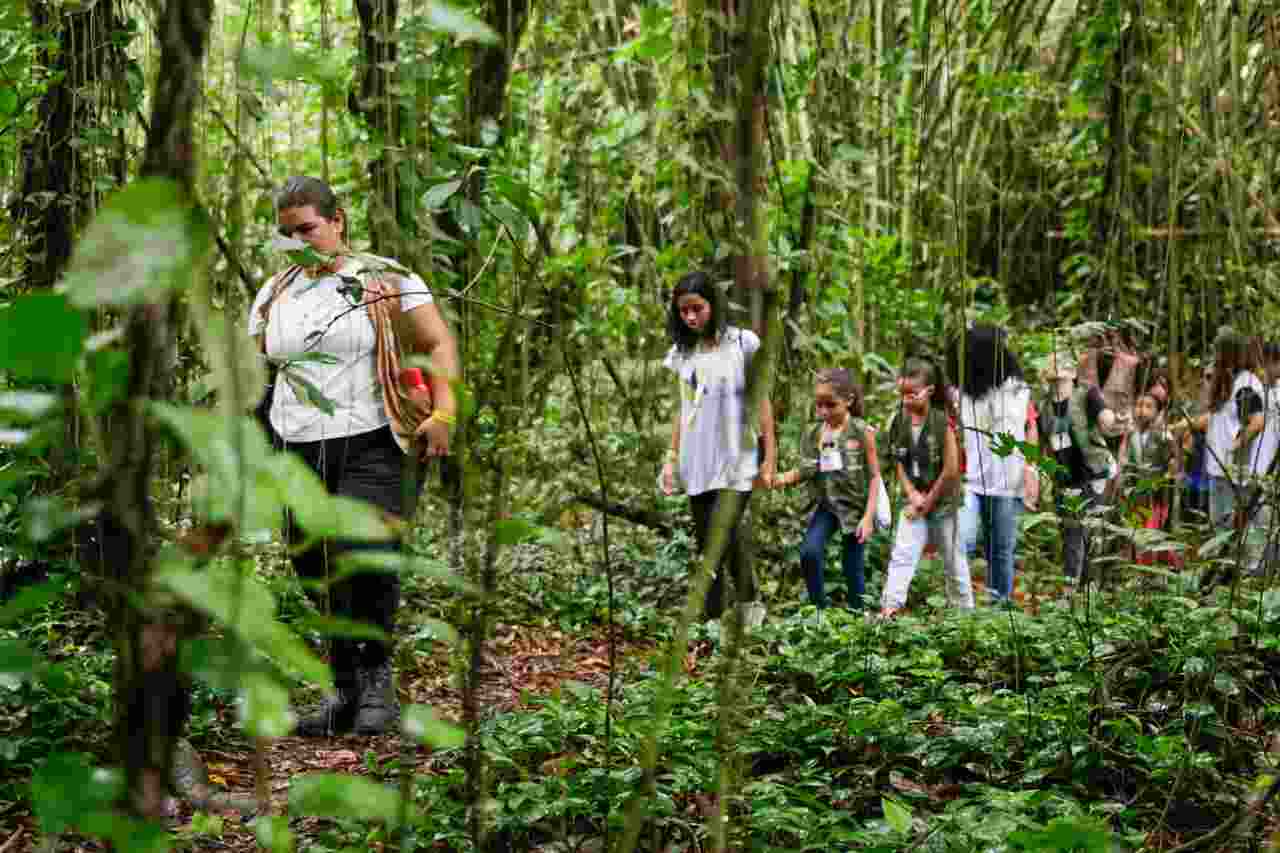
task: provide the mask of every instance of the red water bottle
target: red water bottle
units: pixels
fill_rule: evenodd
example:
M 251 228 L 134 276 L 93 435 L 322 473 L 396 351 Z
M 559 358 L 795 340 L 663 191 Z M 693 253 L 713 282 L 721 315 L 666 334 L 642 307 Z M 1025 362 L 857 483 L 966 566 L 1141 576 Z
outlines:
M 420 367 L 402 368 L 399 375 L 402 386 L 406 389 L 411 400 L 424 412 L 429 412 L 433 407 L 433 400 L 430 388 L 426 382 Z

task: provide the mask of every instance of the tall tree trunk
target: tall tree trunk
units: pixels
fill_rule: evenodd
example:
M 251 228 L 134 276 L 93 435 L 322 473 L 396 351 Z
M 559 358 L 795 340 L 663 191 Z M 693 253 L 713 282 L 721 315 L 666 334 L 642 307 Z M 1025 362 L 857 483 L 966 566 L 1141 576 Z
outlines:
M 372 130 L 381 150 L 368 166 L 373 188 L 369 213 L 370 240 L 372 251 L 404 257 L 406 228 L 412 228 L 411 217 L 398 216 L 401 205 L 396 152 L 400 148 L 402 120 L 395 87 L 398 50 L 395 35 L 399 6 L 398 0 L 354 0 L 360 27 L 360 69 L 358 90 L 353 90 L 349 100 L 349 109 Z
M 29 289 L 51 289 L 70 258 L 76 221 L 87 207 L 87 193 L 81 190 L 85 175 L 81 146 L 75 143 L 76 130 L 92 126 L 95 120 L 94 98 L 78 96 L 78 92 L 109 79 L 111 58 L 117 53 L 109 47 L 116 20 L 114 0 L 103 0 L 82 11 L 65 11 L 62 5 L 44 0 L 28 0 L 34 31 L 49 33 L 57 44 L 40 49 L 39 64 L 47 68 L 50 82 L 37 107 L 38 131 L 22 145 L 22 191 L 15 204 L 15 219 L 26 223 L 28 234 L 24 275 Z
M 189 708 L 189 695 L 179 671 L 178 655 L 188 618 L 145 603 L 153 569 L 152 544 L 156 536 L 156 519 L 148 488 L 154 473 L 154 445 L 146 421 L 145 401 L 163 395 L 170 386 L 173 340 L 173 301 L 167 299 L 131 309 L 125 322 L 131 369 L 126 400 L 114 407 L 105 468 L 95 492 L 105 508 L 102 521 L 108 549 L 104 562 L 113 579 L 109 604 L 118 654 L 115 675 L 116 741 L 125 765 L 130 807 L 144 816 L 157 817 L 163 813 L 176 737 L 180 736 Z M 158 23 L 160 60 L 142 175 L 171 178 L 190 193 L 195 175 L 193 116 L 200 95 L 201 69 L 212 17 L 212 0 L 168 0 Z

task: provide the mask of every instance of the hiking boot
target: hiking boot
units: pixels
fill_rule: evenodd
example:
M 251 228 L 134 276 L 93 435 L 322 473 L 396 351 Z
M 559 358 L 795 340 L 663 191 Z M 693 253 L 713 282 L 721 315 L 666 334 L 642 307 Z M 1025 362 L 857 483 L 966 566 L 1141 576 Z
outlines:
M 359 735 L 377 735 L 393 729 L 400 716 L 400 706 L 395 690 L 391 664 L 389 659 L 376 666 L 362 666 L 356 671 L 359 687 L 359 696 L 354 718 L 354 732 Z
M 360 697 L 360 686 L 354 661 L 356 649 L 347 642 L 335 642 L 332 648 L 331 659 L 334 672 L 335 692 L 324 698 L 312 713 L 300 717 L 295 729 L 295 735 L 303 737 L 327 737 L 350 732 L 354 723 Z

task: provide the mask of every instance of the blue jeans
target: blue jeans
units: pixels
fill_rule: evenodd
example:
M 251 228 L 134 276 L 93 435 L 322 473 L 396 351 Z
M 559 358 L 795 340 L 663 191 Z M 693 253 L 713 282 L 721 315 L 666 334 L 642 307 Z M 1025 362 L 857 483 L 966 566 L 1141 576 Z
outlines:
M 811 518 L 801 549 L 801 563 L 804 571 L 810 602 L 821 608 L 827 607 L 824 585 L 824 569 L 826 548 L 830 539 L 840 527 L 839 519 L 825 506 L 819 506 Z M 862 608 L 865 589 L 864 556 L 865 544 L 857 540 L 856 530 L 846 530 L 842 536 L 842 565 L 848 592 L 848 604 L 851 609 L 858 610 Z
M 986 586 L 995 601 L 1007 600 L 1012 595 L 1014 578 L 1014 557 L 1018 535 L 1018 518 L 1022 509 L 1022 500 L 1018 497 L 986 495 L 966 489 L 960 516 L 960 535 L 965 552 L 970 552 L 974 549 L 980 526 L 984 535 L 984 556 L 987 562 Z

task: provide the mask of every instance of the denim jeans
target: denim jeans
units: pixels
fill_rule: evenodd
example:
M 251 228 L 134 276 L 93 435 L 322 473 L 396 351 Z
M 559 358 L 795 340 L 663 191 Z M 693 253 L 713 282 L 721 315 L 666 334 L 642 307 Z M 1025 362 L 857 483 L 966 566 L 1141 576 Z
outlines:
M 821 504 L 812 515 L 801 549 L 801 564 L 804 571 L 810 602 L 819 608 L 827 607 L 824 585 L 825 555 L 828 542 L 840 527 L 839 518 L 828 508 Z M 865 545 L 857 539 L 856 530 L 845 530 L 842 535 L 842 566 L 847 588 L 848 605 L 851 610 L 862 610 L 865 588 L 864 557 Z
M 950 605 L 967 610 L 972 609 L 974 605 L 967 558 L 957 530 L 957 515 L 953 512 L 932 514 L 924 518 L 907 518 L 904 510 L 900 515 L 882 596 L 882 607 L 895 610 L 905 606 L 910 585 L 926 546 L 931 543 L 936 547 L 943 561 L 946 580 L 946 597 Z
M 987 495 L 966 489 L 959 522 L 963 550 L 967 553 L 973 552 L 980 527 L 984 535 L 984 556 L 987 562 L 986 586 L 995 601 L 1006 600 L 1012 595 L 1014 580 L 1014 558 L 1018 535 L 1018 518 L 1022 509 L 1022 501 L 1019 497 Z

